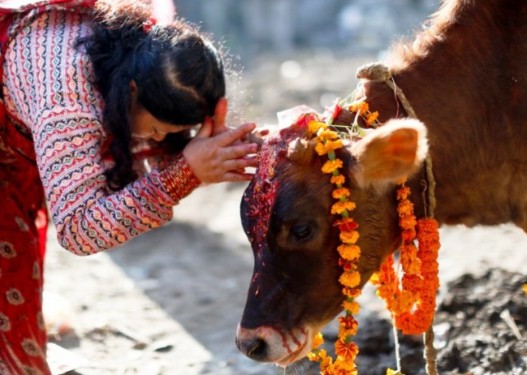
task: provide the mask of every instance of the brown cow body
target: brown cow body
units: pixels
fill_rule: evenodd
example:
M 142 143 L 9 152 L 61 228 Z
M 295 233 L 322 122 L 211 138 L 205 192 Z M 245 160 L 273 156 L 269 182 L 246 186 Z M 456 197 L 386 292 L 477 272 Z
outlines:
M 433 161 L 437 204 L 434 217 L 442 224 L 489 225 L 511 222 L 527 231 L 527 2 L 518 0 L 448 0 L 413 43 L 399 46 L 388 64 L 395 82 L 403 91 L 426 129 L 410 121 L 384 125 L 363 140 L 351 145 L 339 156 L 345 160 L 353 199 L 358 205 L 352 216 L 359 223 L 361 255 L 359 268 L 363 285 L 380 265 L 386 255 L 396 250 L 400 242 L 393 182 L 402 175 L 409 175 L 417 217 L 423 215 L 421 185 L 424 154 L 428 151 Z M 306 138 L 305 129 L 292 127 L 271 136 L 261 147 L 262 163 L 243 198 L 241 210 L 243 224 L 255 253 L 255 271 L 249 290 L 247 303 L 237 334 L 237 344 L 241 351 L 253 359 L 286 365 L 304 356 L 310 349 L 312 337 L 341 311 L 342 296 L 338 282 L 338 233 L 332 225 L 333 218 L 329 212 L 332 188 L 327 177 L 320 172 L 322 161 Z M 371 109 L 379 111 L 381 123 L 405 115 L 392 90 L 383 83 L 365 81 L 359 94 L 365 97 Z

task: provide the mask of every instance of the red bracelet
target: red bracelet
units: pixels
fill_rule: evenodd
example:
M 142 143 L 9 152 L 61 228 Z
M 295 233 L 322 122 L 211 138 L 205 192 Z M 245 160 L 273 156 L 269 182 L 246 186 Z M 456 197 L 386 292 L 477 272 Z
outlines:
M 160 172 L 160 179 L 166 191 L 175 202 L 177 203 L 192 192 L 197 187 L 201 184 L 201 181 L 196 177 L 183 155 L 180 155 L 171 165 Z

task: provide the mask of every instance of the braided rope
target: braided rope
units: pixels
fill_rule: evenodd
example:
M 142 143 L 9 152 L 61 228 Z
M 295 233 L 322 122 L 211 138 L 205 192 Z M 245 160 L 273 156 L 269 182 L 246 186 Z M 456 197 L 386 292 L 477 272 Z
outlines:
M 409 117 L 417 119 L 417 115 L 401 88 L 397 86 L 393 77 L 387 66 L 381 63 L 370 63 L 359 68 L 357 72 L 357 78 L 362 79 L 366 79 L 373 82 L 383 82 L 392 89 Z M 425 160 L 425 172 L 426 180 L 422 182 L 427 193 L 427 202 L 425 202 L 425 216 L 433 217 L 437 203 L 435 193 L 436 182 L 433 174 L 432 161 L 430 154 L 428 154 Z M 434 339 L 433 322 L 423 336 L 425 348 L 424 354 L 426 361 L 426 371 L 428 375 L 437 375 L 437 351 L 433 344 Z

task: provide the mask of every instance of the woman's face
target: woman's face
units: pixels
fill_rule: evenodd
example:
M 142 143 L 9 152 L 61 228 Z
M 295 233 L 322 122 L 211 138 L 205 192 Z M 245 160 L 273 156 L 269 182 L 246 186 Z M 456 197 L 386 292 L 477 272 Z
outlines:
M 158 119 L 142 106 L 136 102 L 132 105 L 131 118 L 131 128 L 132 138 L 140 140 L 153 140 L 157 142 L 162 142 L 169 133 L 176 133 L 187 130 L 194 125 L 176 125 L 158 120 Z
M 131 130 L 132 138 L 138 140 L 153 140 L 157 142 L 163 141 L 168 134 L 181 132 L 193 127 L 194 124 L 184 125 L 176 125 L 162 121 L 153 116 L 149 111 L 138 102 L 137 97 L 137 86 L 135 82 L 131 80 L 130 85 L 132 105 L 131 106 Z

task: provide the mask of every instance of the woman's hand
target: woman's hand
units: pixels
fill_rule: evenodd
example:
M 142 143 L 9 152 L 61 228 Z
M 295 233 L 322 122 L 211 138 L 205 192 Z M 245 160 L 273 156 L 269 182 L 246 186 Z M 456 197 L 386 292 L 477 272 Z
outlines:
M 231 129 L 226 127 L 224 121 L 225 117 L 220 119 L 220 128 L 215 123 L 215 121 L 205 120 L 197 135 L 189 142 L 183 151 L 183 154 L 194 173 L 197 178 L 204 183 L 212 183 L 228 181 L 243 181 L 251 179 L 252 174 L 244 172 L 246 167 L 256 167 L 258 162 L 257 158 L 254 154 L 258 151 L 258 145 L 254 143 L 247 143 L 243 141 L 255 128 L 256 124 L 244 124 L 236 128 Z

